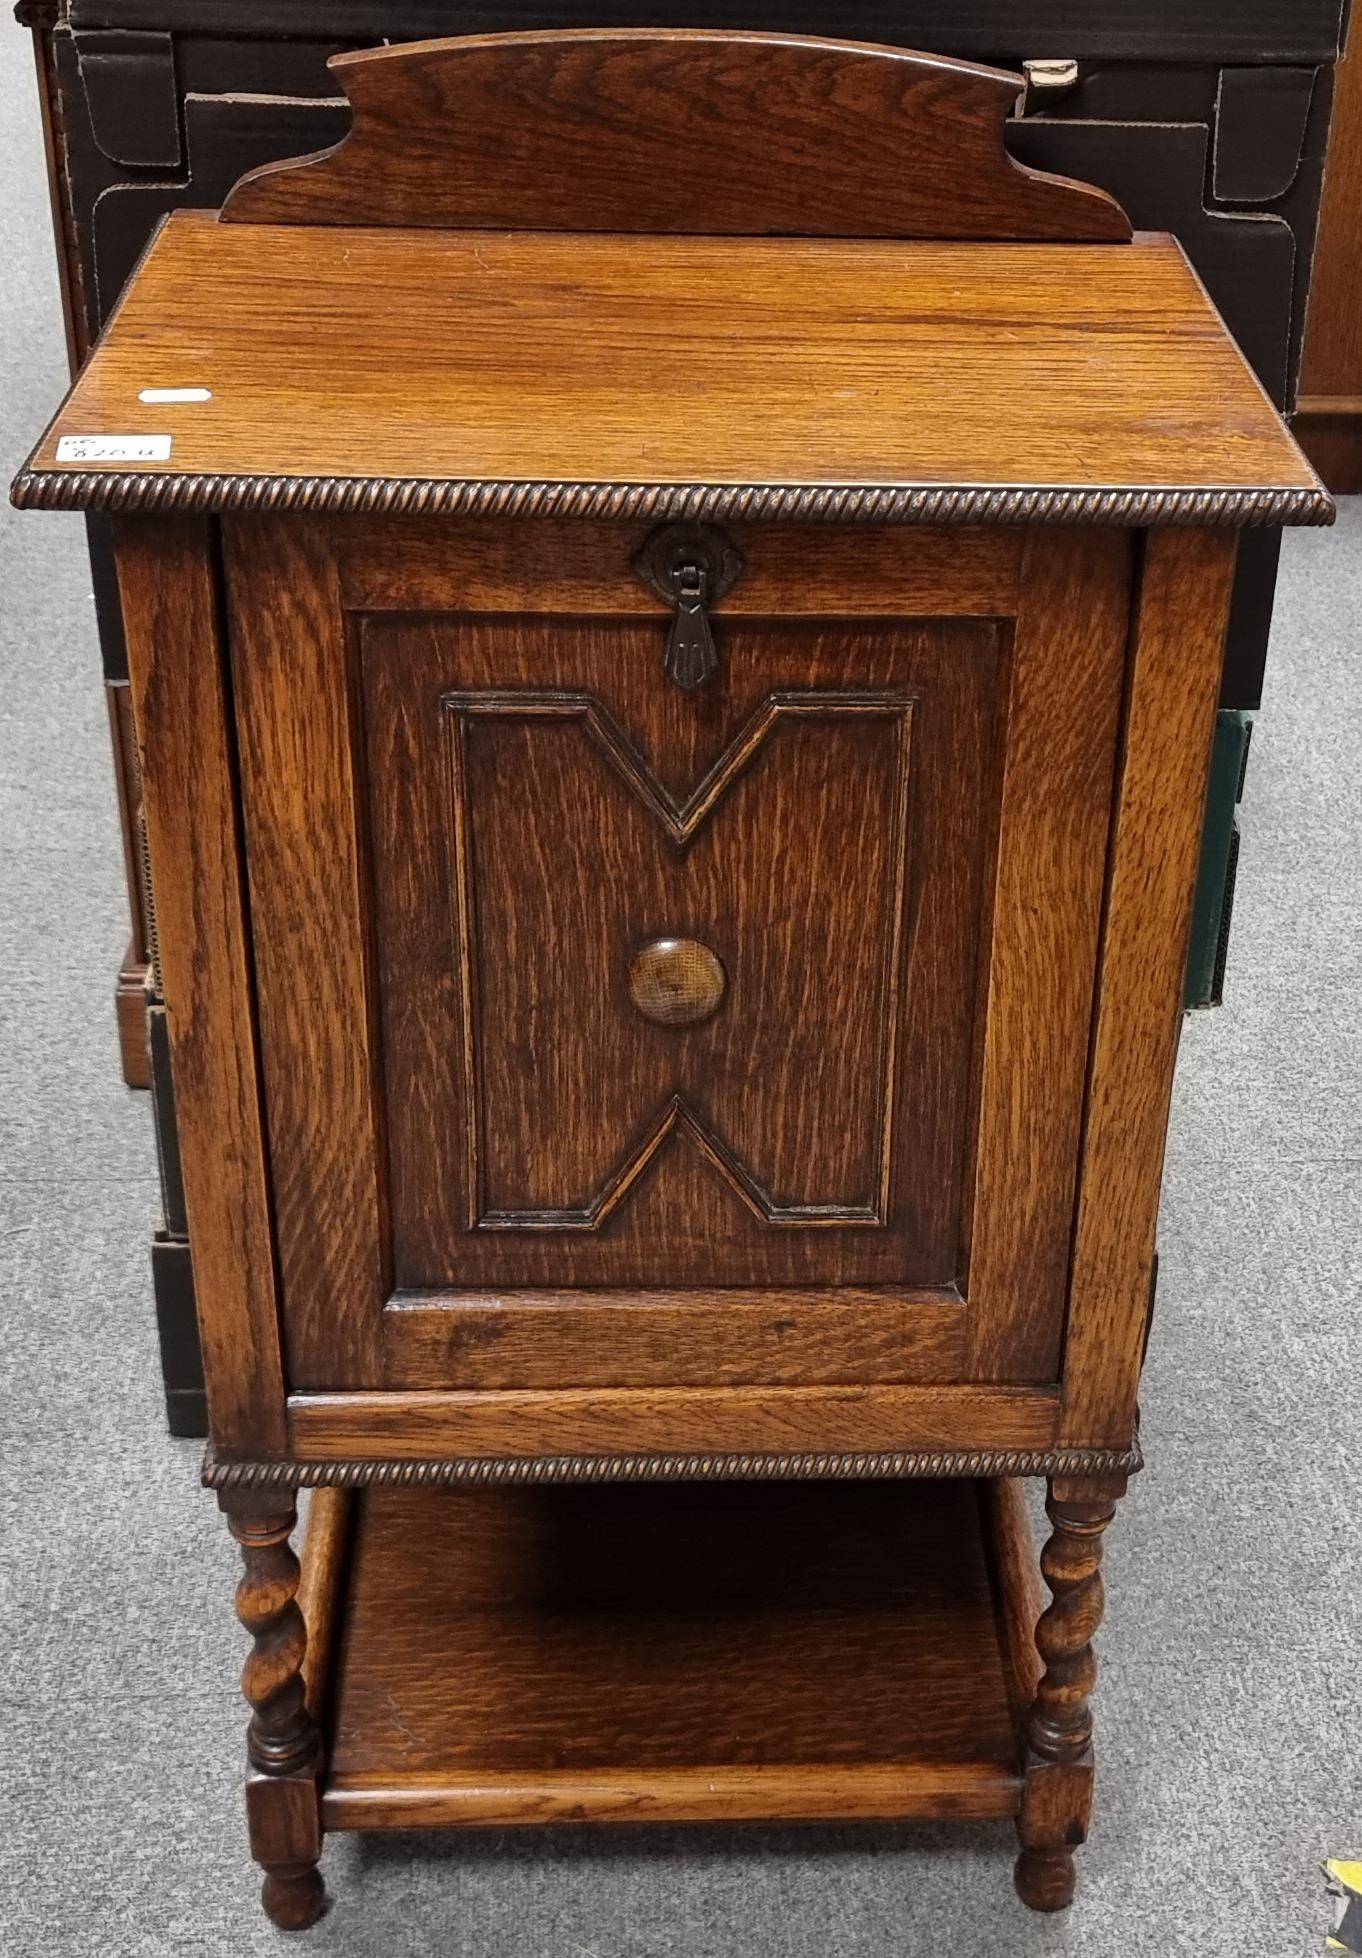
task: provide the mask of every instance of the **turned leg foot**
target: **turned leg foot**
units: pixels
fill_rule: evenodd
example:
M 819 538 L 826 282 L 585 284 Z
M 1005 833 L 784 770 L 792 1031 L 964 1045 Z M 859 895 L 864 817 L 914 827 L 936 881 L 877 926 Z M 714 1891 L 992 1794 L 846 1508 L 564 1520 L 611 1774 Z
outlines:
M 1021 1851 L 1015 1868 L 1015 1884 L 1022 1901 L 1035 1910 L 1056 1911 L 1071 1903 L 1075 1885 L 1073 1848 L 1085 1840 L 1091 1805 L 1093 1773 L 1091 1694 L 1097 1673 L 1092 1640 L 1102 1618 L 1103 1594 L 1100 1566 L 1103 1534 L 1124 1488 L 1124 1479 L 1053 1478 L 1046 1503 L 1052 1531 L 1041 1556 L 1041 1569 L 1053 1599 L 1036 1624 L 1036 1644 L 1043 1667 L 1026 1724 L 1027 1759 L 1018 1824 Z
M 1023 1848 L 1017 1859 L 1014 1872 L 1015 1887 L 1020 1898 L 1029 1908 L 1039 1911 L 1057 1911 L 1071 1904 L 1075 1888 L 1075 1868 L 1072 1852 L 1064 1849 Z
M 266 1867 L 261 1890 L 262 1902 L 267 1915 L 278 1928 L 288 1931 L 304 1930 L 315 1924 L 325 1912 L 328 1902 L 323 1881 L 315 1863 L 276 1866 Z
M 240 1546 L 244 1568 L 236 1597 L 237 1616 L 254 1641 L 242 1674 L 242 1691 L 252 1710 L 246 1742 L 251 1772 L 245 1788 L 252 1853 L 263 1869 L 262 1902 L 270 1919 L 283 1930 L 301 1930 L 318 1921 L 326 1907 L 326 1892 L 316 1865 L 321 1846 L 318 1780 L 322 1764 L 321 1739 L 307 1702 L 303 1673 L 308 1633 L 296 1596 L 301 1571 L 289 1540 L 296 1517 L 291 1499 L 282 1501 L 278 1492 L 246 1494 L 236 1491 L 219 1495 L 233 1535 Z

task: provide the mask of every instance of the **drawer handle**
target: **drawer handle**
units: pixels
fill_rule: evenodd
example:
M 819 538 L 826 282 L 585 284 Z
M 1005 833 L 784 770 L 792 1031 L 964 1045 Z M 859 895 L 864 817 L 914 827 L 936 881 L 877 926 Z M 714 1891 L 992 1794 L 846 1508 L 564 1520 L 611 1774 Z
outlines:
M 641 1016 L 658 1025 L 677 1027 L 697 1024 L 709 1018 L 722 1002 L 727 982 L 724 967 L 711 949 L 695 939 L 661 937 L 644 946 L 631 961 L 628 976 L 629 996 Z
M 681 689 L 691 691 L 704 684 L 718 668 L 718 654 L 708 608 L 730 590 L 742 568 L 742 559 L 721 532 L 709 526 L 667 525 L 653 533 L 634 562 L 635 573 L 676 612 L 665 642 L 663 665 L 666 676 Z

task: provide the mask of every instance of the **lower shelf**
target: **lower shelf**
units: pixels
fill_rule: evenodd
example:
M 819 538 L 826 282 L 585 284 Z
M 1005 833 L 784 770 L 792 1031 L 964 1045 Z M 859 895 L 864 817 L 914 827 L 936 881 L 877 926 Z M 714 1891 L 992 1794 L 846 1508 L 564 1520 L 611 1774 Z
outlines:
M 331 1830 L 579 1821 L 1000 1817 L 1016 1813 L 1021 1791 L 1020 1716 L 1034 1689 L 1035 1568 L 1017 1483 L 929 1482 L 683 1485 L 318 1493 L 304 1554 L 303 1598 L 316 1640 L 310 1690 L 328 1737 L 321 1819 Z

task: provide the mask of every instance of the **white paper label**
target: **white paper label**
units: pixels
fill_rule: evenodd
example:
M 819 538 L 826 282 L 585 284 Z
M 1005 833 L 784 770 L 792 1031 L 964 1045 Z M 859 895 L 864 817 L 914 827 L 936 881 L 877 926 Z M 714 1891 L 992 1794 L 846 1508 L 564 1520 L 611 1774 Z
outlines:
M 211 389 L 197 386 L 177 387 L 146 387 L 139 391 L 138 400 L 145 404 L 198 403 L 212 400 Z
M 168 434 L 148 435 L 69 435 L 58 438 L 56 462 L 97 462 L 164 461 L 170 459 L 172 448 L 172 436 Z

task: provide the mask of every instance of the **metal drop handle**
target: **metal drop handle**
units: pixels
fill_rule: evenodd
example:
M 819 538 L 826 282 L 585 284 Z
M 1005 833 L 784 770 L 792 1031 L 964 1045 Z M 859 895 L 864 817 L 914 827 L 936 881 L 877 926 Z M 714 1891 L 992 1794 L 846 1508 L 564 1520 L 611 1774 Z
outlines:
M 692 691 L 704 685 L 718 669 L 719 656 L 709 608 L 731 588 L 742 570 L 742 558 L 720 531 L 708 526 L 668 525 L 653 533 L 634 562 L 634 571 L 674 612 L 663 650 L 663 669 L 667 678 L 684 691 Z

